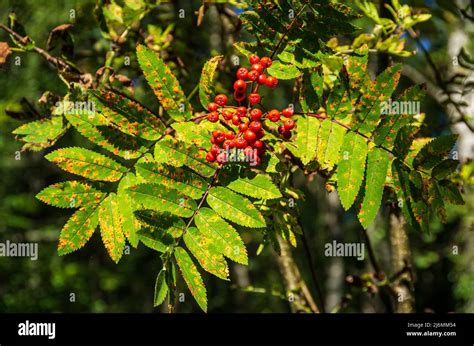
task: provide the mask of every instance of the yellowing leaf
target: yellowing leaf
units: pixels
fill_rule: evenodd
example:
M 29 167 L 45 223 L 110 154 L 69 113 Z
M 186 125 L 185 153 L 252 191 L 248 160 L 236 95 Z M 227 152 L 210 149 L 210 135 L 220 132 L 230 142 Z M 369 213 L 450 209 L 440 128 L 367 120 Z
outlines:
M 176 247 L 174 251 L 174 255 L 179 268 L 182 275 L 191 293 L 203 311 L 207 312 L 207 304 L 206 289 L 203 281 L 200 274 L 188 253 L 184 249 L 180 247 Z
M 102 239 L 108 253 L 114 262 L 118 263 L 123 254 L 123 251 L 125 243 L 125 238 L 123 232 L 123 222 L 119 202 L 116 195 L 112 193 L 100 204 L 99 213 L 99 220 Z
M 126 171 L 126 168 L 106 156 L 87 149 L 76 147 L 69 147 L 56 150 L 46 155 L 46 159 L 54 163 L 64 170 L 93 180 L 105 181 L 109 181 L 111 182 L 119 180 Z

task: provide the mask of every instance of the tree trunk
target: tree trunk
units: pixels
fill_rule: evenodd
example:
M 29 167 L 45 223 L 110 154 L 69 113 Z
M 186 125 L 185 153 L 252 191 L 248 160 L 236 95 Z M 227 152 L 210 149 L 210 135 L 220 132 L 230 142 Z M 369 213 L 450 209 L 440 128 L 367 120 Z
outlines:
M 405 227 L 406 223 L 402 215 L 398 215 L 393 212 L 390 215 L 390 232 L 391 254 L 391 261 L 393 273 L 393 288 L 395 295 L 395 307 L 394 311 L 397 313 L 410 313 L 414 312 L 414 303 L 413 280 L 412 269 L 411 262 L 412 262 L 410 249 L 407 235 Z
M 293 313 L 298 312 L 311 312 L 318 313 L 320 312 L 306 284 L 303 280 L 300 272 L 295 262 L 289 245 L 286 241 L 282 239 L 280 235 L 276 234 L 280 249 L 280 255 L 275 254 L 276 260 L 285 285 L 286 295 L 290 304 L 290 308 Z

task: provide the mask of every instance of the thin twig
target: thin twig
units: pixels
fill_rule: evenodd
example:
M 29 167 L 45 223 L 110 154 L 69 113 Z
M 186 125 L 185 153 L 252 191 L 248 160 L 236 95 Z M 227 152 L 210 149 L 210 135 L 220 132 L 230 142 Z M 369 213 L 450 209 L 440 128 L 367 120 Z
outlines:
M 55 57 L 54 57 L 41 48 L 35 46 L 34 45 L 33 50 L 49 62 L 55 65 L 56 67 L 66 69 L 71 69 L 72 67 L 63 60 L 61 58 Z M 22 41 L 26 41 L 31 39 L 27 36 L 24 37 L 22 36 L 5 25 L 1 23 L 0 24 L 0 28 L 16 38 L 17 40 Z M 77 72 L 81 73 L 78 69 L 74 67 L 74 70 L 77 70 Z

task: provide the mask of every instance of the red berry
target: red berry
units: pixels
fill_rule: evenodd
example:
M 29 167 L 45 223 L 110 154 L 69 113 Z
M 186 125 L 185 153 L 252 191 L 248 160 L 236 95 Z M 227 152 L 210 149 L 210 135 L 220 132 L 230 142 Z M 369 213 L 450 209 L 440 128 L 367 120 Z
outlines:
M 213 144 L 211 148 L 210 153 L 211 153 L 216 156 L 220 151 L 220 149 L 219 145 L 215 144 Z
M 258 121 L 252 121 L 249 126 L 249 129 L 254 132 L 256 133 L 262 129 L 262 124 Z
M 235 133 L 232 131 L 228 131 L 225 135 L 226 138 L 230 140 L 234 139 L 235 137 Z
M 248 131 L 245 131 L 244 135 L 244 139 L 248 142 L 252 142 L 256 140 L 256 134 L 250 130 L 246 130 Z
M 257 64 L 260 60 L 260 58 L 256 55 L 251 55 L 249 58 L 249 62 L 252 64 Z
M 285 126 L 280 126 L 278 127 L 278 131 L 281 135 L 282 134 L 287 131 L 286 130 L 284 127 Z
M 207 108 L 209 112 L 213 112 L 217 111 L 218 107 L 218 104 L 214 103 L 215 102 L 210 102 L 207 107 Z
M 262 74 L 258 77 L 257 81 L 259 85 L 265 85 L 266 83 L 267 76 L 263 74 Z
M 262 149 L 263 147 L 263 142 L 259 140 L 256 140 L 253 144 L 254 148 L 258 149 Z
M 232 118 L 232 123 L 235 125 L 239 125 L 240 123 L 240 119 L 238 115 L 234 115 Z
M 238 80 L 236 81 L 235 81 L 233 86 L 235 91 L 241 92 L 245 91 L 246 87 L 246 83 L 242 80 Z
M 214 123 L 218 121 L 219 119 L 219 114 L 217 112 L 213 111 L 214 112 L 209 113 L 207 117 L 207 118 L 209 121 Z
M 251 116 L 252 120 L 259 120 L 262 116 L 262 111 L 260 109 L 254 108 L 250 113 L 250 118 Z
M 242 124 L 239 124 L 239 128 L 240 132 L 245 132 L 248 128 L 248 124 L 244 123 L 240 123 Z
M 259 130 L 261 131 L 256 132 L 256 135 L 258 139 L 262 139 L 260 138 L 264 137 L 265 133 L 263 129 Z
M 252 71 L 256 71 L 259 75 L 262 74 L 264 68 L 263 67 L 261 64 L 256 63 L 252 65 L 251 69 Z
M 257 93 L 250 93 L 248 98 L 250 103 L 253 104 L 258 104 L 261 100 L 261 96 Z
M 247 145 L 247 141 L 242 137 L 238 137 L 240 138 L 235 139 L 234 143 L 235 147 L 240 148 L 245 148 Z
M 224 134 L 220 135 L 216 137 L 216 142 L 219 143 L 223 142 L 225 140 L 225 136 L 223 135 Z
M 213 162 L 217 159 L 216 158 L 213 154 L 212 152 L 208 152 L 206 155 L 206 160 L 209 162 Z
M 241 80 L 245 80 L 246 79 L 248 74 L 248 70 L 245 68 L 239 68 L 237 71 L 236 75 L 237 79 Z
M 226 154 L 224 153 L 220 153 L 217 157 L 217 159 L 218 163 L 222 163 L 221 164 L 226 162 L 227 160 Z
M 234 147 L 234 144 L 232 140 L 227 139 L 227 140 L 224 141 L 223 146 L 224 149 L 230 149 Z
M 291 131 L 284 131 L 286 132 L 282 133 L 283 138 L 287 140 L 289 140 L 290 139 L 292 135 Z
M 217 137 L 225 134 L 224 133 L 224 132 L 220 130 L 214 130 L 212 135 L 213 137 Z
M 258 79 L 259 73 L 257 71 L 253 70 L 248 73 L 248 79 L 253 80 L 251 81 L 256 81 Z
M 210 143 L 211 142 L 212 144 L 216 144 L 217 143 L 215 137 L 211 137 Z
M 294 128 L 295 126 L 295 121 L 294 121 L 290 119 L 289 119 L 284 122 L 284 127 L 286 130 L 290 130 Z
M 268 119 L 273 122 L 276 122 L 280 120 L 280 112 L 278 110 L 274 109 L 270 111 L 267 116 Z
M 246 116 L 247 112 L 247 108 L 243 106 L 241 106 L 237 108 L 236 115 L 240 116 L 238 117 L 242 117 Z
M 266 85 L 271 88 L 272 88 L 276 87 L 278 83 L 278 79 L 272 76 L 268 76 L 266 80 Z
M 231 120 L 233 115 L 233 113 L 229 110 L 224 110 L 222 113 L 223 118 L 226 120 Z
M 239 102 L 244 100 L 246 96 L 245 92 L 236 92 L 238 91 L 234 92 L 234 96 L 235 100 Z
M 281 112 L 283 116 L 289 118 L 294 114 L 294 110 L 291 108 L 286 108 Z
M 225 106 L 226 105 L 228 101 L 228 97 L 227 96 L 223 94 L 220 94 L 215 97 L 215 101 L 218 105 L 223 106 Z
M 263 67 L 267 68 L 271 66 L 272 64 L 272 60 L 268 57 L 262 57 L 260 61 L 260 63 Z

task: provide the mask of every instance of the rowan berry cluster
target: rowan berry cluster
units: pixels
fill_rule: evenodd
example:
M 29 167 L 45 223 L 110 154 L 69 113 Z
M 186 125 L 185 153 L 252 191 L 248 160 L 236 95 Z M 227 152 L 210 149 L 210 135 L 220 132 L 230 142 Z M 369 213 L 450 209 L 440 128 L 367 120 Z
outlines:
M 214 102 L 208 104 L 207 120 L 214 123 L 220 121 L 230 130 L 226 132 L 219 130 L 214 131 L 211 140 L 212 146 L 205 158 L 210 162 L 224 163 L 232 161 L 229 155 L 229 151 L 240 152 L 246 158 L 251 160 L 255 164 L 259 164 L 266 148 L 265 143 L 261 140 L 265 135 L 263 124 L 267 120 L 278 125 L 278 132 L 285 139 L 291 139 L 291 131 L 295 126 L 295 121 L 290 119 L 294 113 L 292 108 L 287 108 L 281 111 L 274 109 L 267 112 L 262 111 L 261 102 L 262 98 L 258 92 L 259 86 L 266 86 L 274 89 L 278 84 L 278 79 L 272 76 L 265 75 L 265 70 L 272 65 L 272 60 L 268 57 L 261 58 L 253 54 L 249 59 L 251 66 L 250 70 L 240 66 L 236 74 L 237 78 L 233 85 L 234 93 L 233 95 L 239 106 L 228 106 L 228 96 L 224 94 L 216 95 Z M 241 105 L 247 98 L 247 106 Z M 233 157 L 239 158 L 239 155 Z

